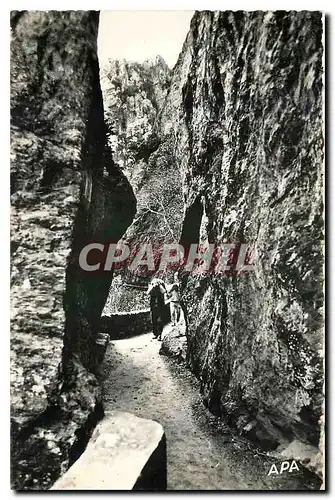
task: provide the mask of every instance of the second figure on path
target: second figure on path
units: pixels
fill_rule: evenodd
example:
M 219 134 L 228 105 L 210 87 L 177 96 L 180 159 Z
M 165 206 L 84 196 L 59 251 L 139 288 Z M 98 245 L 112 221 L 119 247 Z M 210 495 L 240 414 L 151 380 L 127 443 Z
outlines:
M 175 273 L 173 282 L 168 288 L 168 294 L 170 306 L 170 310 L 172 325 L 176 326 L 180 319 L 181 310 L 180 297 L 180 286 L 177 273 Z

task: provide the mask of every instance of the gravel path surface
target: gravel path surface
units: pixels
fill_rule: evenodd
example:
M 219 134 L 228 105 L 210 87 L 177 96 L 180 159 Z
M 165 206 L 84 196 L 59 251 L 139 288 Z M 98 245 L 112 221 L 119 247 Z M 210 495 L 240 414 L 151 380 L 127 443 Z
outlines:
M 168 478 L 168 489 L 173 490 L 310 490 L 319 489 L 314 476 L 303 470 L 290 473 L 285 472 L 281 475 L 266 476 L 274 462 L 278 468 L 279 461 L 270 457 L 247 441 L 238 437 L 228 428 L 207 411 L 200 401 L 198 382 L 186 368 L 159 354 L 160 342 L 154 339 L 151 333 L 137 337 L 111 342 L 105 357 L 103 390 L 105 408 L 129 411 L 141 417 L 155 420 L 162 424 L 165 430 L 167 442 Z

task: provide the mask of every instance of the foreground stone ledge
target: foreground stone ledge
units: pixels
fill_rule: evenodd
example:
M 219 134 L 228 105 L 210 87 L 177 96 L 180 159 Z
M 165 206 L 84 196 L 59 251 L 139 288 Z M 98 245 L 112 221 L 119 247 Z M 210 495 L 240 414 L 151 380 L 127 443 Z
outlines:
M 80 457 L 66 473 L 52 486 L 51 490 L 166 490 L 166 451 L 164 430 L 161 425 L 154 421 L 140 418 L 125 412 L 114 411 L 106 413 L 104 419 L 98 424 L 86 449 Z

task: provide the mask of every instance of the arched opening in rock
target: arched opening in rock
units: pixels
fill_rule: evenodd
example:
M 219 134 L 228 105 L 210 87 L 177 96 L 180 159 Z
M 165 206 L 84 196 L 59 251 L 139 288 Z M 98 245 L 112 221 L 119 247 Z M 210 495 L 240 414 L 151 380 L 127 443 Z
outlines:
M 204 210 L 203 209 L 203 205 L 201 201 L 201 197 L 199 195 L 190 206 L 186 208 L 180 240 L 180 244 L 185 248 L 189 248 L 193 244 L 199 243 L 200 235 L 200 229 Z

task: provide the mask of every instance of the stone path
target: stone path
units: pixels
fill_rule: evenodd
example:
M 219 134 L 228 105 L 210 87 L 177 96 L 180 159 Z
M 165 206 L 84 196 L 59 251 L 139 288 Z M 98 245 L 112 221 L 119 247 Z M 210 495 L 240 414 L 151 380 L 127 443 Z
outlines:
M 278 466 L 279 461 L 266 455 L 247 441 L 237 437 L 224 424 L 220 426 L 213 416 L 202 405 L 199 395 L 198 383 L 186 368 L 159 354 L 160 342 L 154 339 L 151 333 L 137 337 L 111 342 L 105 357 L 103 390 L 105 409 L 110 410 L 115 409 L 134 413 L 138 416 L 155 420 L 163 425 L 166 434 L 168 467 L 168 490 L 308 490 L 319 489 L 313 477 L 306 471 L 285 472 L 281 475 L 267 475 L 273 462 Z

